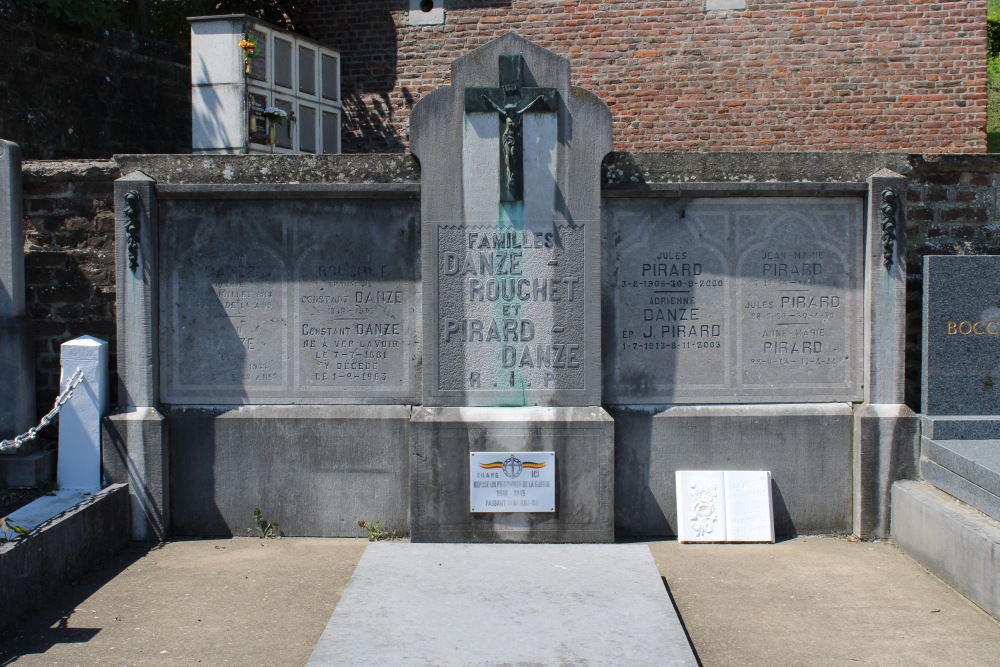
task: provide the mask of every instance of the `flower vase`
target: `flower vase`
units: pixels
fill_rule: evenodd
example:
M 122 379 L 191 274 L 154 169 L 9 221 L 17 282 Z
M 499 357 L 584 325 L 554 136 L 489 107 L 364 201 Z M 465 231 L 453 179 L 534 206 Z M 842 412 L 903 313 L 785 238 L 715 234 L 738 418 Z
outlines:
M 257 125 L 256 114 L 251 110 L 249 121 L 249 130 L 251 134 L 256 133 L 257 129 Z
M 271 121 L 269 129 L 269 144 L 273 147 L 276 143 L 276 124 Z
M 245 62 L 245 73 L 248 77 L 251 73 L 251 59 L 246 59 Z

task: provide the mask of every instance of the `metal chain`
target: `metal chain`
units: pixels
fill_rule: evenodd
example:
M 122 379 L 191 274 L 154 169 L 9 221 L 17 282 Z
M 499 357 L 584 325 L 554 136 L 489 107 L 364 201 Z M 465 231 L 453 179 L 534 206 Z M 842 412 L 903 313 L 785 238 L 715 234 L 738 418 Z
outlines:
M 52 409 L 41 419 L 39 424 L 26 432 L 12 439 L 0 441 L 0 451 L 5 451 L 20 448 L 24 443 L 34 439 L 40 430 L 47 426 L 58 413 L 63 406 L 71 397 L 75 389 L 83 379 L 84 373 L 82 369 L 78 367 L 71 379 L 65 391 L 58 396 Z

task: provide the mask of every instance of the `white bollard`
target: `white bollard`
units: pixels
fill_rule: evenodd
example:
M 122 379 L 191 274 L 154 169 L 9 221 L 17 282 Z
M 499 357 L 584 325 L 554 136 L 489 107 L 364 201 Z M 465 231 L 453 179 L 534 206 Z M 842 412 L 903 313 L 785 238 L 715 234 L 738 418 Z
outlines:
M 109 401 L 108 342 L 89 336 L 83 336 L 61 344 L 61 373 L 60 392 L 65 391 L 78 367 L 83 371 L 83 378 L 61 410 L 59 416 L 59 439 L 57 481 L 61 490 L 74 489 L 95 492 L 101 489 L 101 419 L 108 412 Z

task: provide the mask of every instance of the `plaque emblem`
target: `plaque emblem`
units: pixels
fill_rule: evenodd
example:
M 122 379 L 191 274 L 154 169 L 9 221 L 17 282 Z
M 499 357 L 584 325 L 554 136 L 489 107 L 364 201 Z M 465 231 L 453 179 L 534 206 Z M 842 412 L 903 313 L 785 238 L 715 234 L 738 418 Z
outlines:
M 512 454 L 507 459 L 500 461 L 480 462 L 479 467 L 486 470 L 501 469 L 508 478 L 516 478 L 521 475 L 524 469 L 535 470 L 539 470 L 546 467 L 546 463 L 541 461 L 522 461 Z

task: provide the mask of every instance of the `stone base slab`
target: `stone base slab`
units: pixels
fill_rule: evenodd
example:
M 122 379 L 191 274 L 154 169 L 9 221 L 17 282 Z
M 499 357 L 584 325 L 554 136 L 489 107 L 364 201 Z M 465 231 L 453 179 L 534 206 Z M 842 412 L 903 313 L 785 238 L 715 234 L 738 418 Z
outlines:
M 617 665 L 671 667 L 698 665 L 647 545 L 497 545 L 374 543 L 368 547 L 310 659 L 307 667 L 367 665 L 421 666 L 426 665 Z
M 849 533 L 852 528 L 852 434 L 854 417 L 850 405 L 838 403 L 784 405 L 677 406 L 646 409 L 616 408 L 611 411 L 616 423 L 616 519 L 619 535 L 645 537 L 677 535 L 675 470 L 771 470 L 775 530 L 777 535 L 812 533 Z
M 277 521 L 281 532 L 290 536 L 355 537 L 367 534 L 357 525 L 358 520 L 380 521 L 383 528 L 408 531 L 408 428 L 410 409 L 406 406 L 246 406 L 238 408 L 173 408 L 166 411 L 170 435 L 171 533 L 180 536 L 215 536 L 244 535 L 254 526 L 253 509 L 260 508 L 265 520 Z
M 26 539 L 0 545 L 0 630 L 33 609 L 38 608 L 92 568 L 127 545 L 129 538 L 129 512 L 128 491 L 126 485 L 112 485 L 33 528 Z M 26 514 L 31 512 L 30 505 L 20 510 Z
M 614 540 L 614 421 L 601 407 L 548 408 L 527 407 L 519 408 L 420 408 L 411 420 L 411 536 L 414 542 L 533 542 L 537 543 L 610 542 Z M 555 451 L 556 474 L 556 513 L 470 513 L 469 453 L 476 451 Z
M 853 531 L 855 535 L 867 539 L 888 537 L 890 528 L 890 495 L 892 484 L 902 479 L 916 479 L 918 474 L 920 423 L 918 415 L 904 404 L 866 404 L 856 407 L 854 429 L 854 468 Z
M 45 450 L 22 455 L 18 454 L 0 456 L 0 488 L 37 488 L 51 483 L 55 479 L 56 455 L 55 450 Z
M 147 407 L 125 409 L 102 420 L 102 471 L 105 483 L 129 483 L 132 529 L 132 539 L 139 541 L 162 541 L 168 536 L 170 520 L 170 481 L 168 475 L 169 449 L 167 422 L 157 410 Z
M 22 318 L 0 320 L 0 376 L 3 380 L 0 384 L 0 439 L 12 438 L 23 433 L 36 424 L 34 328 L 30 322 Z
M 891 537 L 901 549 L 994 617 L 1000 620 L 1000 523 L 925 482 L 903 481 L 892 485 Z
M 992 416 L 925 416 L 921 417 L 921 436 L 936 440 L 985 440 L 1000 439 L 1000 417 Z

